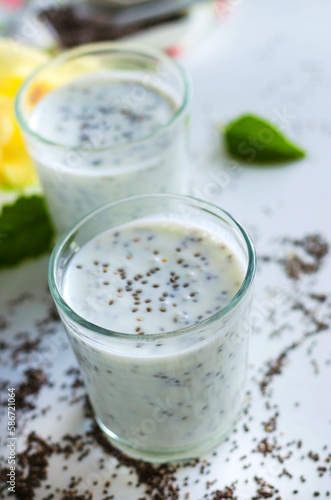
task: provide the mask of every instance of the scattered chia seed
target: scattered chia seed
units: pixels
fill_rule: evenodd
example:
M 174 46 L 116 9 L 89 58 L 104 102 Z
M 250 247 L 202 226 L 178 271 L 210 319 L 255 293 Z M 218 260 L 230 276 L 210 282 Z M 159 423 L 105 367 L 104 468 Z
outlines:
M 264 430 L 269 433 L 272 432 L 276 430 L 276 423 L 277 421 L 278 413 L 276 413 L 275 416 L 271 417 L 265 424 L 264 422 Z
M 310 297 L 315 300 L 321 303 L 323 303 L 327 300 L 327 296 L 324 294 L 310 294 Z
M 308 457 L 315 462 L 319 461 L 319 455 L 317 453 L 313 453 L 311 450 L 308 454 Z
M 36 403 L 32 400 L 31 396 L 37 396 L 43 386 L 47 385 L 50 386 L 48 379 L 41 369 L 30 369 L 25 370 L 24 374 L 25 378 L 21 384 L 16 387 L 15 404 L 17 410 L 23 410 L 28 411 L 36 408 Z M 1 404 L 7 406 L 7 401 L 5 401 Z
M 309 235 L 301 239 L 302 240 L 296 239 L 285 238 L 281 241 L 284 246 L 291 245 L 292 249 L 285 258 L 277 258 L 270 256 L 261 256 L 260 260 L 267 263 L 274 262 L 282 264 L 283 267 L 288 277 L 296 281 L 300 279 L 303 275 L 307 275 L 315 273 L 319 270 L 329 250 L 329 246 L 325 239 L 320 235 L 317 234 L 313 235 Z M 299 249 L 303 255 L 301 256 L 296 253 L 296 249 Z
M 48 476 L 48 458 L 52 455 L 53 451 L 52 447 L 44 440 L 38 436 L 35 432 L 31 432 L 28 436 L 27 441 L 27 446 L 25 450 L 17 455 L 17 463 L 15 485 L 15 495 L 18 500 L 33 500 L 36 496 L 35 489 L 37 489 Z M 6 489 L 7 474 L 9 473 L 9 468 L 3 467 L 0 471 L 0 478 L 5 484 Z
M 264 439 L 258 444 L 257 449 L 258 452 L 263 454 L 264 458 L 265 457 L 269 454 L 272 453 L 275 447 L 276 446 L 269 443 L 268 443 L 267 439 Z

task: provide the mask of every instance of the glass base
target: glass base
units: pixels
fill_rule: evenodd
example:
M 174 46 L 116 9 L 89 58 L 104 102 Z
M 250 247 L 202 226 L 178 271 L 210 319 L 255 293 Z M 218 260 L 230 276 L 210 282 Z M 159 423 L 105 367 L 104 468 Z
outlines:
M 188 447 L 181 448 L 177 448 L 169 450 L 134 448 L 127 444 L 104 425 L 101 420 L 96 417 L 96 421 L 100 428 L 112 445 L 127 455 L 133 458 L 150 462 L 151 463 L 157 464 L 182 461 L 194 460 L 214 450 L 233 430 L 241 416 L 242 412 L 240 412 L 231 424 L 211 436 L 207 439 Z

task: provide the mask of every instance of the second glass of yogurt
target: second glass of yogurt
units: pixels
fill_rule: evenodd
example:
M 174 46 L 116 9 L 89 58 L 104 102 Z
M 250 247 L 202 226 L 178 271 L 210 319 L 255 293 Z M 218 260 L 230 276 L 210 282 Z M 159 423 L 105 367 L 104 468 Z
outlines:
M 188 102 L 189 88 L 186 74 L 178 64 L 161 52 L 149 48 L 110 43 L 95 43 L 64 52 L 41 68 L 24 83 L 19 92 L 16 103 L 16 112 L 29 152 L 35 163 L 58 234 L 63 233 L 88 212 L 104 204 L 133 195 L 148 193 L 184 193 L 186 183 Z
M 133 456 L 156 462 L 193 458 L 215 447 L 233 428 L 241 412 L 244 397 L 253 282 L 256 268 L 256 259 L 253 245 L 245 230 L 228 213 L 209 203 L 184 196 L 159 194 L 134 197 L 105 206 L 87 216 L 59 241 L 52 254 L 49 271 L 50 289 L 78 360 L 97 422 L 115 446 Z

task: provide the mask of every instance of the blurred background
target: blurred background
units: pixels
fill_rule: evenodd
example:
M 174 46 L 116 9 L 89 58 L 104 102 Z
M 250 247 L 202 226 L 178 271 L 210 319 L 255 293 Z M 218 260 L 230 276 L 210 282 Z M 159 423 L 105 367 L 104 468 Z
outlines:
M 2 35 L 14 37 L 24 43 L 33 45 L 53 51 L 95 41 L 116 40 L 138 40 L 164 49 L 173 55 L 178 55 L 192 48 L 215 27 L 228 8 L 227 0 L 74 0 L 53 0 L 49 1 L 31 0 L 0 0 L 0 18 Z

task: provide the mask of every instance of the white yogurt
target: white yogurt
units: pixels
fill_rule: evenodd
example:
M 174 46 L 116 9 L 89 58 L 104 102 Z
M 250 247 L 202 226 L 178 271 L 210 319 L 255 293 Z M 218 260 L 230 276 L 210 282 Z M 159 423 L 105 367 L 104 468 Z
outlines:
M 174 127 L 167 128 L 178 110 L 176 99 L 166 88 L 154 87 L 141 81 L 115 78 L 105 71 L 78 78 L 70 83 L 54 90 L 42 97 L 33 110 L 29 119 L 29 129 L 41 137 L 43 141 L 31 137 L 27 145 L 35 161 L 53 219 L 59 232 L 63 232 L 88 212 L 108 202 L 140 193 L 165 192 L 182 192 L 185 166 L 185 128 L 181 119 Z
M 75 256 L 66 274 L 64 284 L 64 298 L 79 315 L 103 328 L 125 333 L 151 334 L 172 331 L 199 323 L 225 306 L 237 292 L 243 280 L 243 272 L 239 261 L 229 247 L 210 233 L 201 229 L 172 222 L 158 221 L 158 223 L 134 224 L 104 233 L 84 246 Z
M 169 96 L 163 95 L 154 88 L 146 86 L 136 81 L 109 79 L 106 75 L 83 77 L 62 87 L 58 88 L 47 94 L 36 105 L 30 118 L 30 126 L 32 130 L 41 134 L 44 139 L 66 146 L 81 147 L 90 144 L 97 148 L 118 146 L 143 139 L 154 133 L 159 128 L 167 124 L 175 113 L 176 106 Z M 98 152 L 93 152 L 82 167 L 91 168 L 98 166 L 109 166 L 103 164 L 102 158 L 98 159 Z M 119 158 L 119 164 L 124 160 Z M 94 133 L 101 131 L 100 135 Z
M 246 316 L 249 300 L 232 318 L 209 322 L 208 318 L 225 306 L 236 294 L 244 278 L 244 266 L 231 248 L 217 236 L 202 228 L 177 221 L 170 222 L 162 219 L 132 223 L 103 233 L 78 250 L 68 265 L 63 281 L 62 295 L 73 310 L 86 320 L 106 329 L 130 334 L 125 338 L 97 334 L 86 328 L 78 327 L 64 321 L 85 378 L 88 392 L 99 424 L 124 450 L 136 450 L 136 455 L 159 459 L 193 456 L 209 448 L 227 434 L 234 424 L 242 405 L 245 378 L 247 347 L 247 323 Z M 194 326 L 181 335 L 162 333 Z

